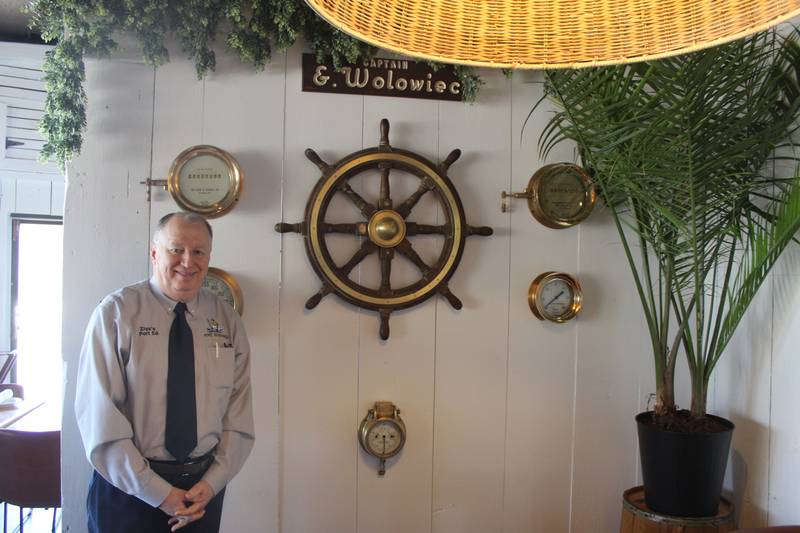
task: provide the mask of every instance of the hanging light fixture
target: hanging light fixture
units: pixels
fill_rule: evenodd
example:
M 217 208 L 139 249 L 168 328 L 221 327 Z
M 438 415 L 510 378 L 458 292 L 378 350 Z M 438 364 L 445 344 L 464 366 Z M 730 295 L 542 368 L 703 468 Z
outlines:
M 382 48 L 410 56 L 438 61 L 478 66 L 533 69 L 578 67 L 635 62 L 688 52 L 734 40 L 778 24 L 800 13 L 800 0 L 305 0 L 315 11 L 334 26 L 356 38 Z

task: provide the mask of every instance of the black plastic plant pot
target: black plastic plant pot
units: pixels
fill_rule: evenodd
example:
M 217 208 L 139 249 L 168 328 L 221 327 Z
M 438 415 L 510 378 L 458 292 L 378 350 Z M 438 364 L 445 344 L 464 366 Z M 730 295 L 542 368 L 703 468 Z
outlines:
M 643 412 L 636 416 L 646 504 L 651 510 L 664 514 L 682 517 L 703 517 L 716 515 L 718 509 L 734 424 L 726 419 L 710 415 L 706 416 L 721 423 L 727 429 L 716 433 L 687 433 L 664 430 L 653 424 L 653 412 Z

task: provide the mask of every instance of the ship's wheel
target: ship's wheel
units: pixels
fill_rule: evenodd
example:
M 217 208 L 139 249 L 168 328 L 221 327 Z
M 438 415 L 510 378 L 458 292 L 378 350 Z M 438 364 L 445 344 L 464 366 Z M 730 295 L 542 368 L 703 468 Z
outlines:
M 306 309 L 313 309 L 325 295 L 333 293 L 354 305 L 378 312 L 380 316 L 380 337 L 385 340 L 389 338 L 389 316 L 393 310 L 412 307 L 437 294 L 444 296 L 453 308 L 460 309 L 463 303 L 448 289 L 447 283 L 457 268 L 468 236 L 475 235 L 489 236 L 493 229 L 485 226 L 475 227 L 467 225 L 461 200 L 447 173 L 448 168 L 462 155 L 459 149 L 453 150 L 441 164 L 435 165 L 425 158 L 405 150 L 394 148 L 389 144 L 389 122 L 384 118 L 380 124 L 380 141 L 379 146 L 350 154 L 334 165 L 327 164 L 310 148 L 304 154 L 323 172 L 307 202 L 304 221 L 295 224 L 279 223 L 274 227 L 279 233 L 296 232 L 304 235 L 307 254 L 315 271 L 322 281 L 322 288 L 306 302 Z M 349 234 L 362 238 L 360 248 L 345 262 L 337 265 L 332 258 L 327 237 L 331 234 Z M 339 194 L 354 204 L 364 219 L 342 223 L 326 222 L 326 215 L 332 199 Z M 380 177 L 380 192 L 377 202 L 370 203 L 350 185 L 350 180 L 363 172 L 377 170 Z M 354 268 L 372 254 L 377 256 L 380 268 L 380 282 L 377 288 L 365 286 L 353 280 L 350 275 Z M 423 196 L 429 193 L 434 196 L 441 209 L 444 221 L 440 224 L 416 223 L 412 212 Z M 416 235 L 437 234 L 445 237 L 437 259 L 433 264 L 427 264 L 412 245 Z M 409 260 L 419 270 L 419 279 L 407 285 L 394 287 L 391 282 L 392 263 L 398 254 Z M 398 203 L 393 200 L 390 174 L 393 170 L 417 177 L 419 181 L 417 189 Z

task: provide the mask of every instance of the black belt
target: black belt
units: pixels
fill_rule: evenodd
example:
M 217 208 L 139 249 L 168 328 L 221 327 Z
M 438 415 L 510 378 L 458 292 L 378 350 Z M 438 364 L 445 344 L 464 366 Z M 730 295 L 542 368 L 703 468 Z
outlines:
M 173 476 L 177 475 L 184 476 L 189 476 L 203 474 L 210 466 L 214 459 L 214 455 L 210 453 L 203 456 L 189 459 L 183 462 L 148 459 L 151 469 L 161 476 Z

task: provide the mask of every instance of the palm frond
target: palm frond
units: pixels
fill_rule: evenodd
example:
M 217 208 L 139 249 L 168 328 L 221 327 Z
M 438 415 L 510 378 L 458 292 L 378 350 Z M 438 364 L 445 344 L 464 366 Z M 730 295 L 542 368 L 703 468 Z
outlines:
M 796 31 L 787 38 L 769 30 L 741 40 L 688 55 L 632 65 L 545 73 L 545 93 L 558 109 L 540 135 L 539 150 L 545 157 L 559 142 L 575 141 L 584 162 L 592 171 L 602 198 L 611 209 L 628 259 L 651 336 L 658 375 L 675 347 L 682 343 L 693 373 L 704 383 L 769 269 L 793 236 L 791 219 L 798 178 L 787 178 L 769 169 L 799 158 L 791 136 L 800 125 L 800 50 Z M 637 260 L 623 228 L 633 228 L 643 255 Z M 678 325 L 669 327 L 671 315 L 677 317 Z

